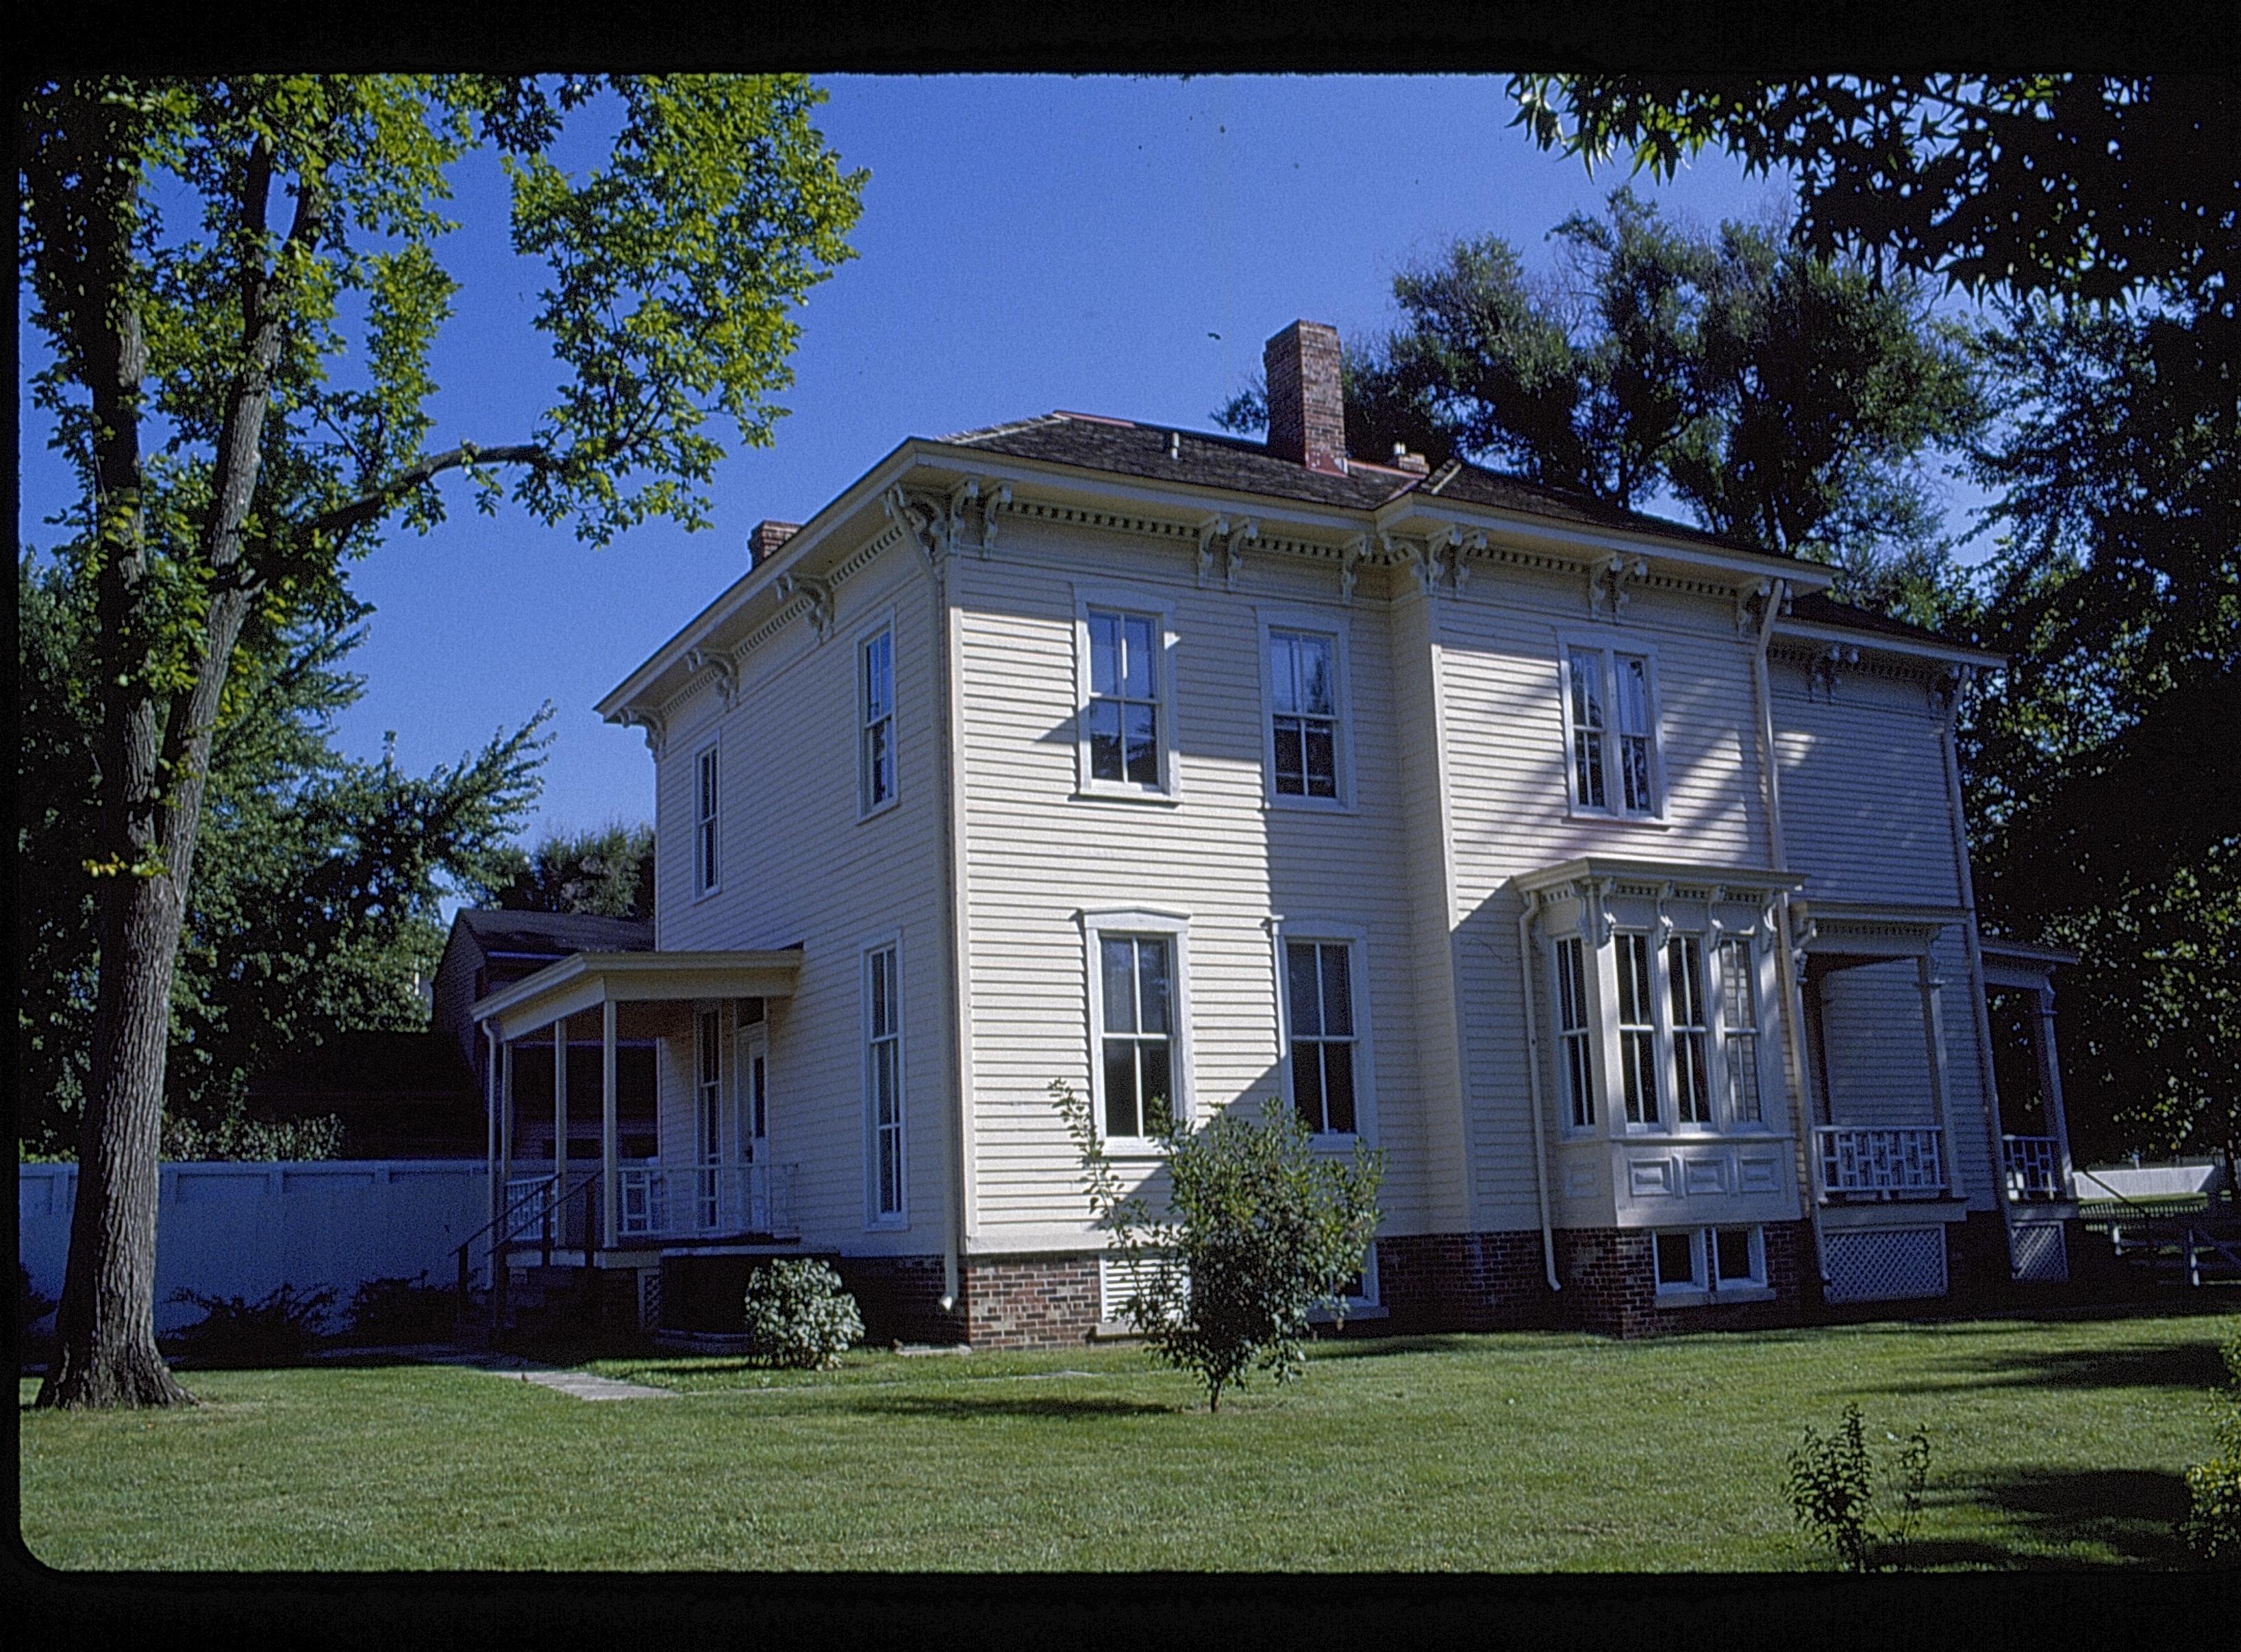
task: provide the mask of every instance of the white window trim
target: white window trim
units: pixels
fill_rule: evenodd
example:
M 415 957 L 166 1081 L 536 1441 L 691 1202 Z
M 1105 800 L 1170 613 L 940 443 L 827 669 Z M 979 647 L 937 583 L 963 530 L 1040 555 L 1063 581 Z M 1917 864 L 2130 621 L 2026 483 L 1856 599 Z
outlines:
M 1378 1140 L 1375 1053 L 1369 1007 L 1367 929 L 1357 925 L 1306 918 L 1275 918 L 1270 921 L 1282 1100 L 1287 1109 L 1297 1113 L 1291 1057 L 1292 1038 L 1286 943 L 1345 944 L 1348 950 L 1349 986 L 1353 995 L 1356 1130 L 1351 1133 L 1314 1133 L 1316 1147 L 1345 1153 L 1357 1144 L 1374 1145 Z
M 1074 585 L 1075 682 L 1074 719 L 1077 766 L 1074 798 L 1167 805 L 1181 800 L 1175 727 L 1179 712 L 1174 665 L 1178 641 L 1174 603 L 1169 598 L 1143 587 L 1082 583 Z M 1092 660 L 1087 616 L 1092 609 L 1154 618 L 1159 626 L 1160 644 L 1154 665 L 1154 686 L 1161 713 L 1158 719 L 1159 787 L 1150 790 L 1123 781 L 1101 780 L 1093 778 L 1087 712 L 1091 699 Z
M 900 931 L 862 942 L 859 949 L 860 1048 L 862 1073 L 865 1161 L 866 1229 L 886 1231 L 909 1227 L 910 1147 L 906 1037 Z M 872 956 L 881 952 L 892 952 L 894 960 L 893 985 L 895 1033 L 898 1120 L 901 1143 L 898 1184 L 899 1210 L 883 1213 L 880 1208 L 878 1100 L 871 1079 L 870 1053 L 873 1036 L 870 971 Z
M 1646 638 L 1616 639 L 1604 632 L 1556 632 L 1557 712 L 1564 756 L 1564 785 L 1568 819 L 1669 829 L 1669 794 L 1664 759 L 1666 736 L 1656 644 Z M 1629 813 L 1619 803 L 1624 789 L 1618 759 L 1617 702 L 1615 656 L 1620 653 L 1639 656 L 1647 661 L 1650 730 L 1650 783 L 1655 807 L 1648 813 Z M 1571 655 L 1575 648 L 1598 653 L 1606 717 L 1603 767 L 1607 806 L 1599 808 L 1583 803 L 1575 796 L 1576 758 L 1571 712 Z
M 1169 1099 L 1178 1121 L 1188 1123 L 1195 1118 L 1191 1032 L 1187 913 L 1145 908 L 1085 910 L 1076 914 L 1082 932 L 1088 1036 L 1089 1098 L 1097 1139 L 1115 1159 L 1158 1158 L 1158 1140 L 1149 1136 L 1113 1136 L 1105 1131 L 1103 994 L 1099 947 L 1102 934 L 1161 935 L 1169 938 L 1174 947 L 1174 1001 L 1171 1007 L 1174 1023 L 1173 1070 L 1176 1095 Z
M 1355 770 L 1348 630 L 1343 617 L 1297 609 L 1257 608 L 1259 675 L 1261 684 L 1264 802 L 1268 807 L 1315 813 L 1351 814 L 1359 813 Z M 1272 633 L 1278 631 L 1318 634 L 1334 639 L 1334 690 L 1336 798 L 1322 799 L 1280 793 L 1275 786 L 1274 681 L 1270 661 Z
M 855 717 L 854 728 L 858 779 L 857 819 L 860 822 L 883 815 L 899 806 L 900 800 L 900 665 L 893 609 L 890 608 L 854 633 L 853 650 Z M 869 645 L 884 632 L 889 639 L 889 751 L 893 784 L 887 798 L 876 804 L 867 804 L 870 781 L 866 736 L 870 714 L 864 664 Z
M 695 750 L 690 772 L 694 807 L 694 825 L 691 850 L 692 860 L 692 899 L 696 903 L 721 893 L 723 790 L 724 781 L 720 737 Z M 713 762 L 713 810 L 705 818 L 700 812 L 703 766 Z M 706 866 L 703 856 L 703 831 L 712 823 L 715 829 L 714 867 Z M 712 869 L 715 876 L 704 881 L 704 873 Z

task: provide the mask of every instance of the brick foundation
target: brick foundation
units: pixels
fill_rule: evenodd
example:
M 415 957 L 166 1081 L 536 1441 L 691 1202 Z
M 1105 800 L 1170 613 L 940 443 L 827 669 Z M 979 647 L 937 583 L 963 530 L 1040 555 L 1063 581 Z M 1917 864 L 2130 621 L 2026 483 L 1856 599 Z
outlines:
M 1763 1234 L 1767 1282 L 1775 1294 L 1771 1300 L 1659 1307 L 1650 1231 L 1637 1229 L 1561 1229 L 1556 1235 L 1560 1275 L 1565 1288 L 1560 1301 L 1563 1324 L 1626 1338 L 1702 1330 L 1756 1328 L 1798 1323 L 1818 1311 L 1819 1294 L 1810 1222 L 1766 1223 Z
M 1547 1287 L 1540 1234 L 1535 1230 L 1451 1234 L 1380 1236 L 1375 1244 L 1379 1300 L 1390 1316 L 1381 1328 L 1394 1333 L 1541 1328 L 1553 1323 L 1555 1304 Z
M 837 1257 L 833 1263 L 849 1293 L 855 1297 L 866 1327 L 866 1341 L 873 1346 L 899 1341 L 952 1345 L 967 1341 L 965 1315 L 954 1310 L 945 1312 L 940 1303 L 945 1291 L 944 1261 L 938 1255 Z
M 1095 1256 L 1061 1255 L 1054 1256 L 970 1260 L 964 1265 L 969 1341 L 976 1348 L 1032 1348 L 1079 1345 L 1088 1339 L 1097 1324 L 1101 1304 L 1099 1261 Z

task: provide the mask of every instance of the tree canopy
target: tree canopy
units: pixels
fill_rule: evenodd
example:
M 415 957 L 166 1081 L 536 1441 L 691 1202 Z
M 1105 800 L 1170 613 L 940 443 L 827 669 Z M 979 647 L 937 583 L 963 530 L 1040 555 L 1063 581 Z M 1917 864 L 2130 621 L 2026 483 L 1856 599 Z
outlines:
M 37 84 L 22 104 L 19 242 L 26 316 L 48 352 L 30 385 L 78 484 L 77 533 L 63 552 L 92 597 L 84 664 L 98 716 L 97 839 L 90 855 L 99 952 L 70 1256 L 44 1404 L 174 1403 L 187 1398 L 154 1349 L 152 1308 L 157 1160 L 172 992 L 217 732 L 251 680 L 234 669 L 244 637 L 347 618 L 349 568 L 397 520 L 425 530 L 446 511 L 442 479 L 458 472 L 484 511 L 506 500 L 597 544 L 655 516 L 705 526 L 721 420 L 746 444 L 769 443 L 806 294 L 846 257 L 865 175 L 844 172 L 810 119 L 821 94 L 799 77 L 486 77 L 273 75 L 205 81 L 96 77 Z M 525 430 L 437 434 L 430 351 L 458 285 L 443 260 L 448 171 L 477 146 L 498 151 L 511 182 L 512 246 L 547 267 L 533 318 L 561 370 L 552 400 Z M 605 141 L 599 164 L 573 173 L 557 158 L 564 135 L 590 122 Z
M 1610 195 L 1605 217 L 1575 215 L 1555 228 L 1563 272 L 1545 280 L 1529 274 L 1516 250 L 1497 236 L 1457 240 L 1437 260 L 1403 270 L 1393 284 L 1401 324 L 1348 351 L 1344 363 L 1350 449 L 1369 458 L 1404 444 L 1435 464 L 1462 456 L 1633 509 L 1669 494 L 1704 526 L 1770 551 L 1836 561 L 1847 571 L 1842 593 L 1877 605 L 1906 607 L 1943 559 L 1929 457 L 1958 451 L 1983 411 L 1964 330 L 1934 317 L 1918 282 L 1879 280 L 1857 261 L 1816 257 L 1771 225 L 1726 223 L 1714 235 L 1682 230 L 1623 186 Z M 1251 391 L 1215 414 L 1229 429 L 1258 429 L 1267 414 Z
M 617 821 L 596 830 L 552 832 L 529 850 L 512 846 L 501 853 L 490 876 L 487 900 L 505 910 L 584 913 L 621 918 L 649 919 L 654 914 L 654 838 L 651 826 Z
M 167 1154 L 252 1139 L 241 1104 L 250 1079 L 342 1030 L 417 1028 L 426 1017 L 413 981 L 431 973 L 444 942 L 438 907 L 445 894 L 478 895 L 521 853 L 506 842 L 535 797 L 543 712 L 457 764 L 411 777 L 392 760 L 354 761 L 335 749 L 333 717 L 358 699 L 361 682 L 343 668 L 358 632 L 301 625 L 282 633 L 246 635 L 237 653 L 234 689 L 212 748 L 205 823 L 172 984 L 164 1105 Z M 85 1091 L 99 957 L 90 859 L 97 830 L 97 710 L 81 667 L 90 630 L 90 599 L 67 562 L 25 558 L 18 565 L 20 751 L 18 801 L 20 1140 L 28 1152 L 53 1154 L 72 1145 Z
M 1525 75 L 1511 81 L 1522 124 L 1540 144 L 1596 163 L 1620 153 L 1662 177 L 1706 144 L 1796 177 L 1803 239 L 1968 288 L 1994 307 L 1979 340 L 1994 414 L 1971 451 L 1976 478 L 1997 495 L 1985 525 L 1995 541 L 1972 604 L 1951 618 L 1964 637 L 2011 660 L 1963 699 L 1961 734 L 1981 906 L 1988 922 L 2021 935 L 2076 946 L 2084 960 L 2061 981 L 2069 1100 L 2082 1148 L 2241 1147 L 2241 1025 L 2220 961 L 2241 953 L 2241 803 L 2224 759 L 2241 694 L 2241 387 L 2236 298 L 2241 278 L 2241 181 L 2231 76 L 2037 74 L 1794 77 Z

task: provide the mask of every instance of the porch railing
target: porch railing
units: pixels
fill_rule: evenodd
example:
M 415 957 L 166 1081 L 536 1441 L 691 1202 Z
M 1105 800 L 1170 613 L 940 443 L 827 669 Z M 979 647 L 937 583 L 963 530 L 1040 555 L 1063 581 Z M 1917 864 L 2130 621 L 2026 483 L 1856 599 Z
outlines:
M 739 1235 L 791 1236 L 796 1233 L 793 1209 L 795 1165 L 759 1163 L 625 1168 L 620 1172 L 620 1234 L 625 1238 Z
M 2010 1200 L 2021 1201 L 2060 1200 L 2064 1195 L 2057 1141 L 2052 1137 L 2004 1135 L 2001 1142 Z
M 1937 1197 L 1947 1190 L 1941 1130 L 1936 1127 L 1818 1127 L 1815 1131 L 1823 1197 L 1869 1200 L 1888 1200 Z

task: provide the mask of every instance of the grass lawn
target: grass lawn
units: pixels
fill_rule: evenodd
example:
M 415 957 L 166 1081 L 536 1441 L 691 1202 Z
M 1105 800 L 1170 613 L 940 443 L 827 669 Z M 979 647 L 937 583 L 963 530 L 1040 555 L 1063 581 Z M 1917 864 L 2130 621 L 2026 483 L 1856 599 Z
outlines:
M 2185 1506 L 2181 1469 L 2210 1455 L 2218 1343 L 2231 1318 L 2161 1314 L 1852 1326 L 1627 1344 L 1552 1333 L 1323 1343 L 1301 1383 L 1279 1389 L 1260 1379 L 1210 1416 L 1192 1381 L 1131 1348 L 932 1358 L 860 1353 L 832 1374 L 765 1374 L 732 1360 L 676 1357 L 597 1362 L 599 1373 L 675 1389 L 679 1398 L 592 1403 L 478 1370 L 412 1364 L 190 1374 L 204 1406 L 175 1413 L 21 1415 L 22 1535 L 33 1555 L 59 1568 L 1176 1568 L 1571 1570 L 1781 1569 L 1825 1564 L 1792 1530 L 1783 1459 L 1809 1422 L 1825 1433 L 1856 1400 L 1872 1433 L 1927 1426 L 1934 1450 L 1917 1562 L 1943 1568 L 2184 1565 L 2169 1528 Z

